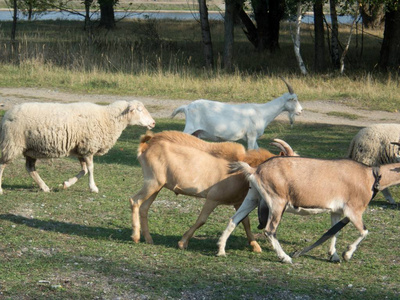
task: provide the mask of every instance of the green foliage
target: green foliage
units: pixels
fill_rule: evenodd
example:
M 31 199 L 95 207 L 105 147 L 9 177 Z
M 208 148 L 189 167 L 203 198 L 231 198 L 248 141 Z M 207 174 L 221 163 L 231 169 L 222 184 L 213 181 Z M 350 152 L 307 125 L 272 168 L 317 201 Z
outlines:
M 41 193 L 26 172 L 22 157 L 6 168 L 3 180 L 4 195 L 0 195 L 0 298 L 11 299 L 117 299 L 201 299 L 276 299 L 322 298 L 337 299 L 398 299 L 400 282 L 399 256 L 396 251 L 400 246 L 398 236 L 400 217 L 399 206 L 389 206 L 380 193 L 364 214 L 365 223 L 370 233 L 362 243 L 350 262 L 335 264 L 329 263 L 326 244 L 311 251 L 308 255 L 295 259 L 293 266 L 279 263 L 271 245 L 255 227 L 258 223 L 255 211 L 251 215 L 252 228 L 263 250 L 261 254 L 251 253 L 242 227 L 237 228 L 227 242 L 227 258 L 216 257 L 216 242 L 234 211 L 231 207 L 218 207 L 204 226 L 197 231 L 186 251 L 177 250 L 177 243 L 188 227 L 195 222 L 204 201 L 162 190 L 149 210 L 149 224 L 155 245 L 135 244 L 130 240 L 131 229 L 129 197 L 139 190 L 142 184 L 142 173 L 136 157 L 137 140 L 146 130 L 138 127 L 129 127 L 108 154 L 95 159 L 95 177 L 100 194 L 90 194 L 86 176 L 66 191 L 59 184 L 79 170 L 79 164 L 75 158 L 38 162 L 38 171 L 53 190 L 49 193 Z M 345 157 L 349 141 L 359 129 L 355 127 L 296 123 L 293 129 L 285 122 L 273 121 L 258 144 L 277 153 L 269 144 L 272 138 L 284 139 L 303 156 L 327 158 Z M 285 214 L 278 230 L 278 235 L 284 249 L 289 253 L 309 245 L 330 227 L 329 214 L 304 217 Z M 355 227 L 348 225 L 338 238 L 338 251 L 344 251 L 349 243 L 357 238 Z M 156 131 L 184 129 L 184 120 L 157 119 Z M 400 189 L 393 187 L 393 197 L 400 199 Z

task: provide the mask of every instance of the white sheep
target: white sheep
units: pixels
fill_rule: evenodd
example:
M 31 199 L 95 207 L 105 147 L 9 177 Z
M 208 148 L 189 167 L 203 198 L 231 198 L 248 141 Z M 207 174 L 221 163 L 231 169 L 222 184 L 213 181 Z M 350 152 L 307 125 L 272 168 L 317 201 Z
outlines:
M 390 143 L 392 142 L 399 141 L 400 137 L 400 124 L 373 124 L 362 129 L 355 135 L 350 144 L 347 157 L 354 160 L 365 164 L 369 166 L 377 166 L 385 164 L 398 162 L 397 154 L 398 156 L 399 147 Z M 382 192 L 386 199 L 388 201 L 392 204 L 396 203 L 388 189 L 384 189 Z
M 213 141 L 219 141 L 223 140 L 230 141 L 236 141 L 241 139 L 248 142 L 248 149 L 258 149 L 257 139 L 263 134 L 268 124 L 284 111 L 288 111 L 291 125 L 293 125 L 295 116 L 301 114 L 302 108 L 292 87 L 284 80 L 288 88 L 289 92 L 271 101 L 264 104 L 255 104 L 251 103 L 241 104 L 229 104 L 220 102 L 201 99 L 186 105 L 181 106 L 174 110 L 171 116 L 172 118 L 179 113 L 184 113 L 186 118 L 186 124 L 183 132 Z
M 76 176 L 64 182 L 64 188 L 71 186 L 80 178 L 89 172 L 89 187 L 92 192 L 98 192 L 93 175 L 93 155 L 99 156 L 107 153 L 120 136 L 123 130 L 129 125 L 140 125 L 150 129 L 155 126 L 155 122 L 142 103 L 138 101 L 118 101 L 106 106 L 98 105 L 91 103 L 73 103 L 69 104 L 51 103 L 25 103 L 15 106 L 5 113 L 1 123 L 0 148 L 2 155 L 0 162 L 0 194 L 4 193 L 1 186 L 4 167 L 18 156 L 23 155 L 26 159 L 26 169 L 31 176 L 43 191 L 50 192 L 49 188 L 40 177 L 35 168 L 36 159 L 44 158 L 56 158 L 68 156 L 76 156 L 79 160 L 83 169 Z

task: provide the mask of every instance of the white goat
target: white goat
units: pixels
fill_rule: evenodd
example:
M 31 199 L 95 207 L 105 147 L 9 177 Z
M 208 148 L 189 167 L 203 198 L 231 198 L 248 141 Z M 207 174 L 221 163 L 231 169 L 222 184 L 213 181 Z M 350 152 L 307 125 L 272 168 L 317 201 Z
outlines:
M 250 189 L 243 203 L 235 215 L 231 218 L 227 227 L 219 239 L 219 250 L 218 255 L 225 255 L 226 240 L 240 221 L 258 206 L 260 195 L 262 203 L 267 206 L 266 210 L 268 215 L 264 232 L 270 241 L 280 260 L 287 263 L 292 263 L 291 259 L 282 249 L 276 237 L 276 231 L 284 211 L 303 215 L 319 213 L 326 211 L 331 213 L 332 224 L 337 224 L 342 214 L 347 218 L 347 222 L 351 221 L 360 233 L 360 237 L 343 253 L 343 257 L 346 261 L 351 258 L 359 243 L 364 239 L 368 232 L 364 226 L 362 219 L 362 215 L 370 201 L 377 191 L 400 183 L 400 163 L 384 165 L 373 168 L 349 159 L 335 160 L 327 160 L 296 157 L 278 157 L 270 159 L 256 168 L 252 168 L 248 164 L 241 162 L 230 164 L 233 172 L 243 172 L 250 182 Z M 333 237 L 329 252 L 332 261 L 340 261 L 335 247 L 336 237 Z
M 180 107 L 174 110 L 171 116 L 172 117 L 181 112 L 185 113 L 186 120 L 186 124 L 183 132 L 213 141 L 219 141 L 223 140 L 232 141 L 236 141 L 242 139 L 248 142 L 248 149 L 258 149 L 257 139 L 263 134 L 268 124 L 284 111 L 288 111 L 291 125 L 294 123 L 295 115 L 300 115 L 302 111 L 302 107 L 299 102 L 297 96 L 290 85 L 284 80 L 289 92 L 271 101 L 264 104 L 229 104 L 220 102 L 201 99 Z
M 233 161 L 245 161 L 255 166 L 276 155 L 264 149 L 246 151 L 243 145 L 231 142 L 217 143 L 206 142 L 188 134 L 176 131 L 166 131 L 154 134 L 150 132 L 141 137 L 140 144 L 138 148 L 138 159 L 142 167 L 144 182 L 143 187 L 130 200 L 132 212 L 132 223 L 133 229 L 132 238 L 134 242 L 139 242 L 141 231 L 144 236 L 146 243 L 153 243 L 148 226 L 148 210 L 162 188 L 166 188 L 176 193 L 206 199 L 200 214 L 197 219 L 196 223 L 187 230 L 178 244 L 179 248 L 183 249 L 187 248 L 189 240 L 197 229 L 205 223 L 208 217 L 218 205 L 232 205 L 237 209 L 243 201 L 249 187 L 248 182 L 242 174 L 230 175 L 228 164 Z M 249 243 L 253 248 L 254 253 L 262 251 L 251 232 L 249 219 L 245 218 L 243 222 Z M 294 155 L 293 149 L 283 141 L 276 139 L 273 144 L 278 147 L 287 155 Z
M 142 103 L 138 101 L 117 101 L 107 106 L 98 105 L 91 103 L 72 103 L 68 104 L 52 103 L 25 103 L 15 106 L 6 112 L 1 122 L 0 147 L 2 154 L 0 161 L 0 194 L 4 193 L 1 187 L 2 176 L 5 166 L 18 156 L 23 155 L 26 159 L 26 169 L 31 176 L 43 191 L 50 192 L 49 188 L 40 177 L 36 170 L 35 165 L 37 159 L 46 158 L 56 158 L 68 156 L 75 156 L 79 159 L 82 169 L 76 176 L 64 182 L 64 188 L 71 186 L 80 178 L 89 172 L 89 187 L 92 192 L 98 192 L 93 175 L 93 156 L 105 155 L 115 143 L 125 128 L 129 125 L 140 125 L 150 129 L 154 127 L 155 122 Z
M 361 129 L 354 137 L 349 145 L 348 154 L 348 158 L 352 159 L 370 166 L 377 166 L 385 164 L 398 162 L 398 155 L 399 147 L 390 143 L 393 141 L 398 141 L 400 137 L 400 124 L 374 124 Z M 388 189 L 384 189 L 382 192 L 386 200 L 392 204 L 396 203 Z

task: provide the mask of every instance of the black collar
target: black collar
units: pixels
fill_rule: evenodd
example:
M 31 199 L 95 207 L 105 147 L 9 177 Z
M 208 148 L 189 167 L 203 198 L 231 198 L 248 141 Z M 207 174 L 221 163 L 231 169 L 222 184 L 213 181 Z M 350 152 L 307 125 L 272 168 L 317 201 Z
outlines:
M 375 179 L 374 183 L 372 187 L 373 194 L 371 200 L 373 199 L 380 189 L 380 183 L 379 183 L 381 179 L 382 175 L 380 173 L 380 167 L 378 166 L 372 168 L 373 175 Z

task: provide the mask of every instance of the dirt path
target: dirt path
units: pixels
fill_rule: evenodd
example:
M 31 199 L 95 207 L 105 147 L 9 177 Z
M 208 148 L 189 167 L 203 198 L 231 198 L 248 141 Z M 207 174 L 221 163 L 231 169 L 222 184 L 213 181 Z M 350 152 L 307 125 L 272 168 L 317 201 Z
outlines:
M 142 101 L 151 113 L 154 118 L 164 118 L 169 117 L 173 109 L 181 105 L 192 102 L 188 100 L 176 100 L 126 96 L 104 95 L 96 95 L 74 94 L 44 89 L 22 88 L 0 88 L 0 105 L 6 110 L 18 103 L 38 101 L 39 102 L 84 102 L 109 103 L 118 100 L 131 100 L 136 99 Z M 398 123 L 400 119 L 400 113 L 393 113 L 381 111 L 372 111 L 357 109 L 332 101 L 308 101 L 300 100 L 304 110 L 303 115 L 296 118 L 296 122 L 302 122 L 319 123 L 341 125 L 364 126 L 374 123 Z M 343 117 L 327 115 L 332 112 L 350 114 L 357 116 L 355 120 Z M 287 120 L 286 114 L 281 114 L 277 119 Z M 179 117 L 183 118 L 185 116 L 181 115 Z

